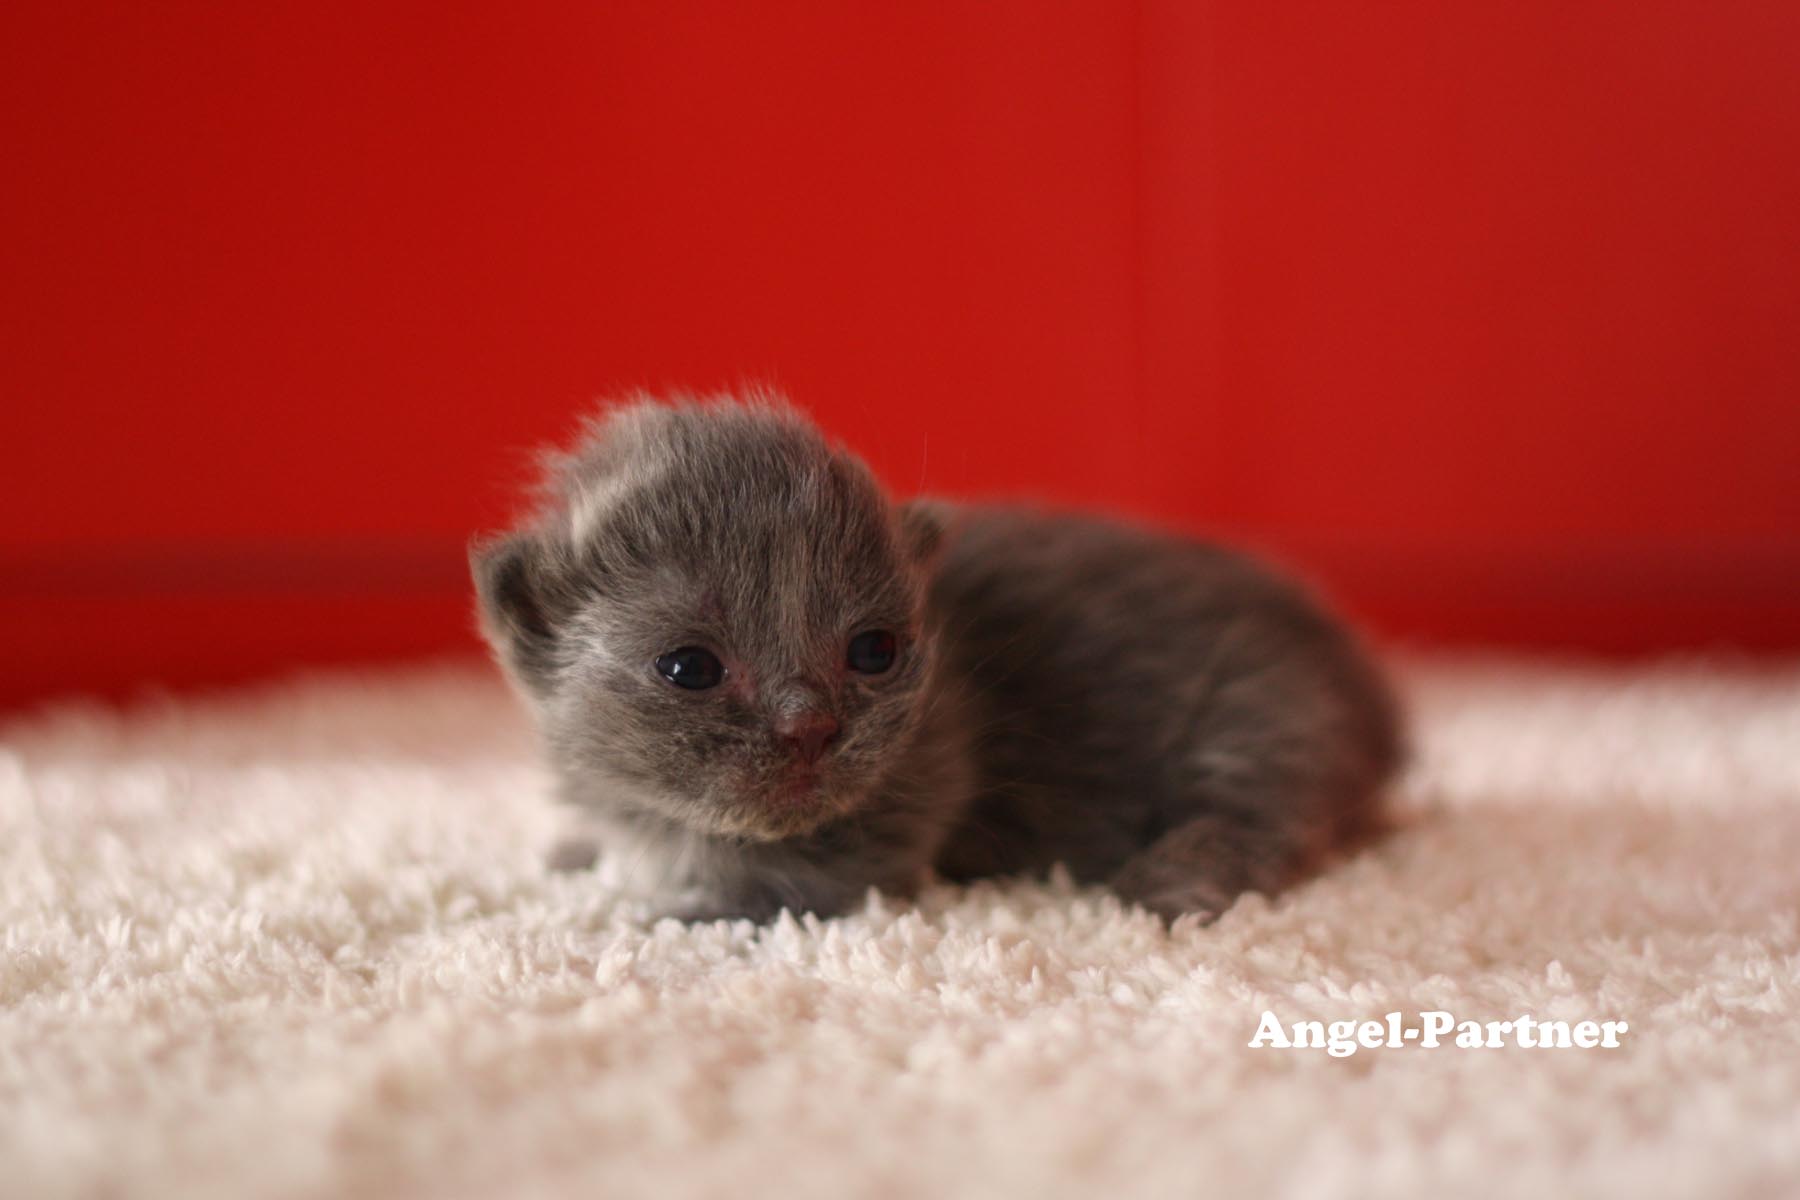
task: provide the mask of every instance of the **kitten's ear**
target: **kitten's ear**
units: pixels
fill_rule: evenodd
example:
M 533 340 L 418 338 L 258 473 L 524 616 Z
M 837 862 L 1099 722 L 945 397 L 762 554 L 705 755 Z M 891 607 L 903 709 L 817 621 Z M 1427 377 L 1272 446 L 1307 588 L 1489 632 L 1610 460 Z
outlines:
M 926 498 L 916 498 L 898 505 L 898 523 L 902 545 L 912 562 L 928 569 L 934 565 L 943 547 L 954 510 L 948 502 Z
M 514 533 L 472 544 L 469 554 L 471 571 L 476 586 L 481 631 L 500 658 L 522 683 L 539 692 L 547 686 L 553 669 L 557 637 L 553 602 L 557 590 L 548 553 L 539 540 L 528 533 Z

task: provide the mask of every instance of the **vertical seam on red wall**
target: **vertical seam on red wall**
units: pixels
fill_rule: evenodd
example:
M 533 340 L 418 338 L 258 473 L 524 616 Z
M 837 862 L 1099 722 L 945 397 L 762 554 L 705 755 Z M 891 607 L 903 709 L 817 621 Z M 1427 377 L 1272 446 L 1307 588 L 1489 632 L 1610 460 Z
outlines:
M 1148 0 L 1134 0 L 1129 9 L 1129 120 L 1130 170 L 1128 227 L 1130 312 L 1129 321 L 1130 385 L 1134 457 L 1143 462 L 1149 444 L 1148 323 L 1147 139 L 1145 6 Z

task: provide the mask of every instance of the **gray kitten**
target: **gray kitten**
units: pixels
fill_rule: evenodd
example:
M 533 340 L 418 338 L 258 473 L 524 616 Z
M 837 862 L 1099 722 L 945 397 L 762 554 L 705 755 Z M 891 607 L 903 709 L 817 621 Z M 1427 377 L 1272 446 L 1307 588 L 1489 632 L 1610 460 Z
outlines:
M 1221 913 L 1243 890 L 1275 891 L 1374 824 L 1380 789 L 1400 758 L 1396 713 L 1384 683 L 1348 633 L 1299 588 L 1238 553 L 1110 523 L 1010 508 L 889 501 L 863 464 L 774 397 L 665 406 L 641 400 L 594 421 L 573 451 L 553 458 L 537 512 L 520 530 L 476 546 L 472 558 L 483 631 L 537 718 L 564 799 L 585 816 L 588 842 L 565 843 L 552 861 L 585 866 L 596 841 L 659 911 L 689 919 L 845 910 L 873 887 L 908 895 L 929 868 L 953 880 L 1044 870 L 1056 863 L 1162 915 Z

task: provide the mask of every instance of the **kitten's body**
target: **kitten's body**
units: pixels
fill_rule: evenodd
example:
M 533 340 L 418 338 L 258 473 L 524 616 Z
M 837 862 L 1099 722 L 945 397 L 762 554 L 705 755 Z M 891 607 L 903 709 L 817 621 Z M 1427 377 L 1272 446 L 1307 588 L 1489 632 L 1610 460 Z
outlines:
M 1387 690 L 1349 636 L 1300 590 L 1248 559 L 1218 548 L 1097 521 L 1006 508 L 886 503 L 862 466 L 779 407 L 637 405 L 601 424 L 553 471 L 544 506 L 528 528 L 476 554 L 485 629 L 540 718 L 565 799 L 586 815 L 592 834 L 661 911 L 689 917 L 842 911 L 871 887 L 906 894 L 929 867 L 953 879 L 1043 870 L 1055 863 L 1165 915 L 1220 912 L 1243 890 L 1275 891 L 1371 822 L 1380 788 L 1398 760 L 1398 730 Z M 681 643 L 717 650 L 723 682 L 687 693 L 646 667 Z M 892 666 L 870 673 L 844 668 L 845 642 L 863 629 L 893 630 L 899 649 Z M 802 750 L 801 718 L 830 729 L 826 746 Z

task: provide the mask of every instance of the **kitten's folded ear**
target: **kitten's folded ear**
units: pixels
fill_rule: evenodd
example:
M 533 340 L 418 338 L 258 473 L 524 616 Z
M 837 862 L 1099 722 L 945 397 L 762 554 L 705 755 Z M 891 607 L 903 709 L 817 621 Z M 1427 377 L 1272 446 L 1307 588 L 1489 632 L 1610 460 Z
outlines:
M 469 554 L 471 571 L 476 587 L 481 630 L 505 666 L 533 692 L 547 689 L 555 664 L 558 585 L 551 556 L 539 539 L 528 533 L 513 533 L 471 544 Z
M 898 523 L 902 545 L 912 561 L 928 570 L 933 567 L 944 545 L 955 507 L 948 502 L 926 498 L 916 498 L 898 505 Z

